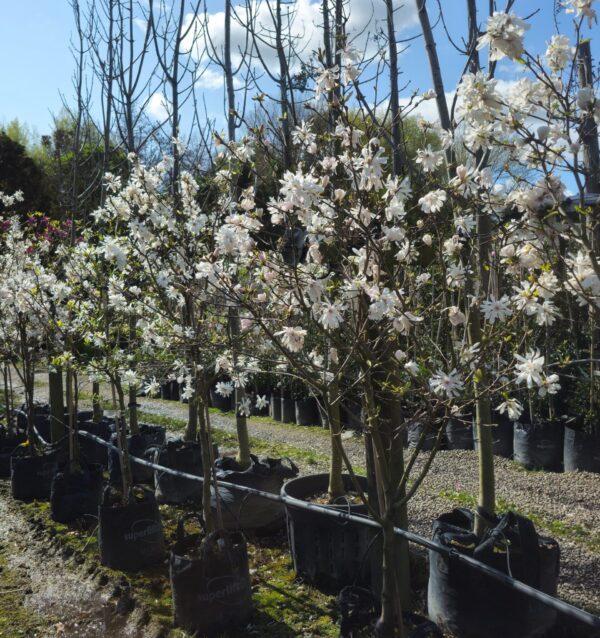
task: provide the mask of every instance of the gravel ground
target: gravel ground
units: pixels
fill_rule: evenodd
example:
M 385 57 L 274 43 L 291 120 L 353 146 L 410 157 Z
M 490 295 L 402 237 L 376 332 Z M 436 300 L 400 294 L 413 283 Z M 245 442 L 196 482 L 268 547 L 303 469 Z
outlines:
M 560 474 L 524 471 L 507 459 L 495 458 L 497 500 L 523 513 L 534 516 L 540 532 L 558 538 L 561 546 L 561 571 L 559 585 L 559 597 L 575 605 L 600 612 L 600 503 L 598 497 L 600 489 L 600 475 L 588 473 Z M 457 505 L 457 500 L 477 496 L 478 484 L 476 453 L 470 451 L 443 451 L 438 453 L 423 484 L 409 503 L 410 530 L 429 537 L 432 522 L 436 517 Z M 248 425 L 251 436 L 273 444 L 282 444 L 313 453 L 317 459 L 316 463 L 299 462 L 301 472 L 327 471 L 327 463 L 319 459 L 327 456 L 330 448 L 328 432 L 324 430 L 271 422 L 266 419 L 249 419 Z M 184 419 L 187 414 L 187 406 L 176 402 L 140 398 L 141 410 L 163 416 Z M 363 439 L 354 435 L 343 442 L 352 464 L 364 465 Z M 235 421 L 231 416 L 212 413 L 211 426 L 229 432 L 235 432 Z M 426 459 L 426 455 L 421 453 L 415 464 L 412 476 L 416 476 Z M 39 400 L 44 400 L 45 389 L 41 382 L 37 390 Z

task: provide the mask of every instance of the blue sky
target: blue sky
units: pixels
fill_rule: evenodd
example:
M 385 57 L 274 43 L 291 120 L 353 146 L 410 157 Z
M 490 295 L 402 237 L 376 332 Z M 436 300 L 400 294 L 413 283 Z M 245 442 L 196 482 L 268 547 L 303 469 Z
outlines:
M 52 116 L 61 109 L 60 91 L 69 99 L 72 95 L 71 83 L 73 62 L 69 49 L 73 26 L 72 11 L 68 0 L 0 0 L 0 125 L 16 117 L 43 134 L 51 128 Z M 523 17 L 540 10 L 531 20 L 532 28 L 526 35 L 527 48 L 533 51 L 543 52 L 547 41 L 555 30 L 552 18 L 553 0 L 517 0 L 514 11 Z M 430 87 L 429 71 L 421 41 L 417 40 L 411 43 L 400 59 L 402 74 L 400 85 L 411 82 L 406 94 L 416 89 L 424 90 Z M 447 92 L 453 90 L 465 60 L 453 49 L 439 23 L 435 33 L 443 66 Z M 458 41 L 465 36 L 465 0 L 442 0 L 448 30 Z M 223 91 L 217 76 L 197 89 L 203 93 L 212 115 L 223 121 Z M 405 38 L 417 34 L 419 29 L 414 8 L 414 0 L 403 0 L 404 7 L 398 15 L 398 37 Z M 382 0 L 351 0 L 356 15 L 380 15 Z M 502 62 L 498 70 L 498 77 L 509 81 L 519 76 L 518 64 Z M 304 12 L 314 11 L 320 0 L 296 0 Z M 218 13 L 223 5 L 219 0 L 209 0 L 208 13 Z M 437 3 L 430 0 L 428 4 L 432 23 L 437 19 Z M 564 15 L 561 19 L 562 25 L 568 25 L 572 18 Z M 482 13 L 489 3 L 480 1 Z M 586 26 L 585 33 L 590 33 Z

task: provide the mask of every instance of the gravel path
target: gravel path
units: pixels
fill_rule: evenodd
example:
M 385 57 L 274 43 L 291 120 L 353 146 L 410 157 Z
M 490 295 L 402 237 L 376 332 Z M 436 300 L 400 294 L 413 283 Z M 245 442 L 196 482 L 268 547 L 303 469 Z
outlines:
M 600 475 L 588 473 L 560 474 L 524 471 L 507 459 L 495 458 L 497 500 L 502 504 L 534 517 L 539 531 L 557 538 L 561 546 L 561 572 L 559 584 L 559 596 L 577 606 L 600 612 L 600 503 L 598 497 L 600 490 Z M 471 451 L 443 451 L 438 453 L 423 484 L 409 503 L 410 529 L 427 537 L 430 533 L 432 521 L 441 514 L 477 495 L 478 483 L 476 453 Z M 309 464 L 301 460 L 299 464 L 302 472 L 327 471 L 327 465 L 325 461 L 330 449 L 328 432 L 319 428 L 310 428 L 252 418 L 247 422 L 251 436 L 273 444 L 282 444 L 313 453 L 317 461 Z M 187 406 L 176 402 L 142 398 L 138 400 L 143 411 L 166 417 L 185 419 L 187 415 Z M 361 437 L 352 437 L 343 441 L 351 462 L 357 466 L 364 465 L 363 441 Z M 216 429 L 235 433 L 235 421 L 230 415 L 211 413 L 211 423 Z M 416 476 L 426 459 L 426 454 L 420 454 L 412 474 Z M 40 401 L 44 399 L 45 388 L 41 383 L 37 390 Z

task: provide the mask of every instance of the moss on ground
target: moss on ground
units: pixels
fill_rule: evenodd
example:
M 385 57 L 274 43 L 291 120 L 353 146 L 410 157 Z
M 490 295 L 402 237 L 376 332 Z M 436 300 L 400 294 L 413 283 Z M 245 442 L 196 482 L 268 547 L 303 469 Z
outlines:
M 26 594 L 29 583 L 27 575 L 9 567 L 7 557 L 8 547 L 1 547 L 0 552 L 0 637 L 12 638 L 20 636 L 30 636 L 35 635 L 49 624 L 58 620 L 38 615 L 35 611 L 25 606 Z

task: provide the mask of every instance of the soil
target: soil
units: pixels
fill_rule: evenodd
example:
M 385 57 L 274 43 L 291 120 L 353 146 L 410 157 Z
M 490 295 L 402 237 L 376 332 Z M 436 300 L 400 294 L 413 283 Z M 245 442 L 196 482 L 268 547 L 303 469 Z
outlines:
M 321 505 L 362 505 L 363 502 L 359 494 L 355 492 L 349 492 L 343 497 L 341 497 L 332 502 L 328 493 L 319 492 L 308 496 L 306 500 L 313 503 Z
M 39 638 L 62 636 L 77 638 L 92 638 L 101 637 L 114 638 L 137 635 L 128 628 L 127 618 L 116 613 L 118 601 L 107 588 L 101 588 L 96 581 L 76 564 L 72 557 L 65 557 L 61 549 L 32 518 L 26 516 L 22 508 L 11 499 L 9 482 L 0 481 L 0 637 L 35 636 Z

